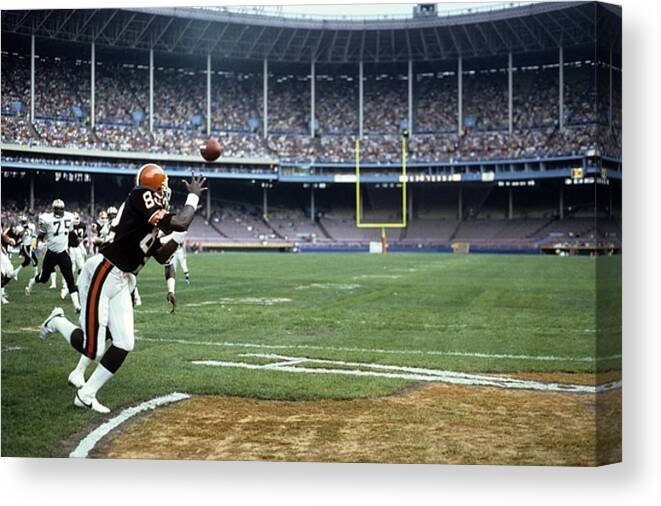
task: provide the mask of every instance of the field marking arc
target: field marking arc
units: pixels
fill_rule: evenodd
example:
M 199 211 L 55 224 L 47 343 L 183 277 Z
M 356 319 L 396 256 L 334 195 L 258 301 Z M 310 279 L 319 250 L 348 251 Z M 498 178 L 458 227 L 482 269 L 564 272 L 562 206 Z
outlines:
M 276 345 L 253 343 L 219 342 L 201 341 L 191 341 L 183 339 L 149 338 L 139 336 L 137 339 L 142 341 L 205 346 L 231 347 L 265 349 L 272 349 L 314 350 L 318 351 L 374 353 L 400 355 L 418 355 L 487 358 L 522 360 L 573 362 L 594 362 L 621 359 L 621 354 L 598 357 L 568 357 L 548 355 L 537 356 L 531 355 L 493 354 L 474 352 L 407 350 L 397 350 L 362 348 L 309 345 Z
M 190 398 L 191 394 L 174 392 L 170 394 L 149 400 L 123 410 L 117 415 L 105 422 L 95 429 L 82 439 L 74 450 L 69 455 L 70 458 L 87 458 L 98 442 L 113 430 L 130 418 L 142 412 L 171 403 Z

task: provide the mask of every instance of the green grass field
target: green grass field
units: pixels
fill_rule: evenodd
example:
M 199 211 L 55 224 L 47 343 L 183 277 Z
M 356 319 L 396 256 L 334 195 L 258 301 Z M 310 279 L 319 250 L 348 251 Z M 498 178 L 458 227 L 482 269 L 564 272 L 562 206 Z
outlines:
M 598 308 L 618 320 L 620 305 L 620 258 L 422 254 L 393 254 L 386 256 L 359 254 L 236 254 L 188 255 L 192 284 L 186 287 L 180 271 L 177 284 L 178 310 L 169 315 L 162 268 L 152 260 L 137 279 L 143 303 L 135 312 L 136 347 L 118 373 L 99 393 L 99 400 L 114 410 L 173 391 L 290 400 L 374 398 L 391 394 L 411 385 L 411 380 L 329 374 L 299 374 L 275 370 L 193 365 L 193 360 L 216 360 L 261 364 L 273 361 L 264 354 L 473 372 L 590 372 L 620 369 L 621 344 L 618 322 L 612 320 L 606 329 L 597 327 L 597 273 L 601 276 L 599 286 L 609 294 L 601 299 Z M 57 292 L 39 284 L 28 298 L 22 293 L 30 270 L 25 269 L 19 281 L 10 283 L 6 289 L 11 304 L 2 306 L 2 456 L 51 456 L 60 454 L 63 443 L 102 416 L 72 407 L 74 391 L 65 380 L 79 357 L 58 334 L 41 342 L 36 329 L 55 305 L 62 305 L 70 319 L 76 319 L 70 301 L 60 301 Z

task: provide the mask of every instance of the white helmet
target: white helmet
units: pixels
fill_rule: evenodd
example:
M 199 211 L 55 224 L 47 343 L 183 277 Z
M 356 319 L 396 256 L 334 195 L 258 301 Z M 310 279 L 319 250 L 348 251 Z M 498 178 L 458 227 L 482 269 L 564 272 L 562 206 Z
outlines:
M 52 204 L 53 213 L 57 216 L 63 216 L 65 207 L 64 202 L 60 199 L 55 199 Z

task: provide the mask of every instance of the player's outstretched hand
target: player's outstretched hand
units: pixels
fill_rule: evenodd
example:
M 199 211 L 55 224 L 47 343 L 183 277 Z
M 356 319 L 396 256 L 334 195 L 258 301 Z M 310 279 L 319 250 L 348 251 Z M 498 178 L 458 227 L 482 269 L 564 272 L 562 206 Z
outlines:
M 176 301 L 175 294 L 172 292 L 168 292 L 167 295 L 167 302 L 171 305 L 171 309 L 170 313 L 174 313 L 176 309 Z
M 193 175 L 190 183 L 184 179 L 183 183 L 189 193 L 193 193 L 199 197 L 201 197 L 202 193 L 207 189 L 204 185 L 206 181 L 206 177 L 198 176 Z

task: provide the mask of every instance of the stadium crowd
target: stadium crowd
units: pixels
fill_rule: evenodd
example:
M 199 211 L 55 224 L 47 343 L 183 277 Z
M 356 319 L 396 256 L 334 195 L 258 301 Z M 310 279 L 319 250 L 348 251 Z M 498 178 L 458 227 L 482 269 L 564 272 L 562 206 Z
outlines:
M 508 131 L 507 73 L 501 69 L 465 72 L 463 83 L 463 127 L 458 133 L 457 90 L 456 76 L 452 72 L 416 74 L 412 129 L 408 124 L 408 84 L 405 75 L 369 74 L 364 79 L 364 135 L 360 157 L 367 161 L 386 163 L 401 160 L 400 131 L 410 129 L 409 161 L 436 162 L 574 155 L 593 149 L 613 157 L 620 157 L 621 132 L 620 93 L 615 89 L 612 123 L 609 116 L 610 96 L 601 87 L 598 94 L 594 81 L 608 82 L 606 70 L 590 64 L 567 64 L 564 89 L 564 129 L 558 123 L 558 67 L 517 69 L 514 78 L 512 135 Z M 90 75 L 88 62 L 73 59 L 41 57 L 37 63 L 35 77 L 35 121 L 30 123 L 29 58 L 14 53 L 2 52 L 2 142 L 32 145 L 104 150 L 196 154 L 206 134 L 206 75 L 204 70 L 159 67 L 155 70 L 153 129 L 149 128 L 149 73 L 146 65 L 97 62 L 95 126 L 90 125 Z M 213 73 L 212 135 L 218 137 L 226 157 L 273 157 L 293 161 L 352 162 L 358 125 L 356 76 L 318 74 L 317 78 L 315 137 L 310 137 L 310 77 L 281 74 L 269 75 L 268 136 L 263 136 L 261 77 L 258 73 L 220 72 Z

